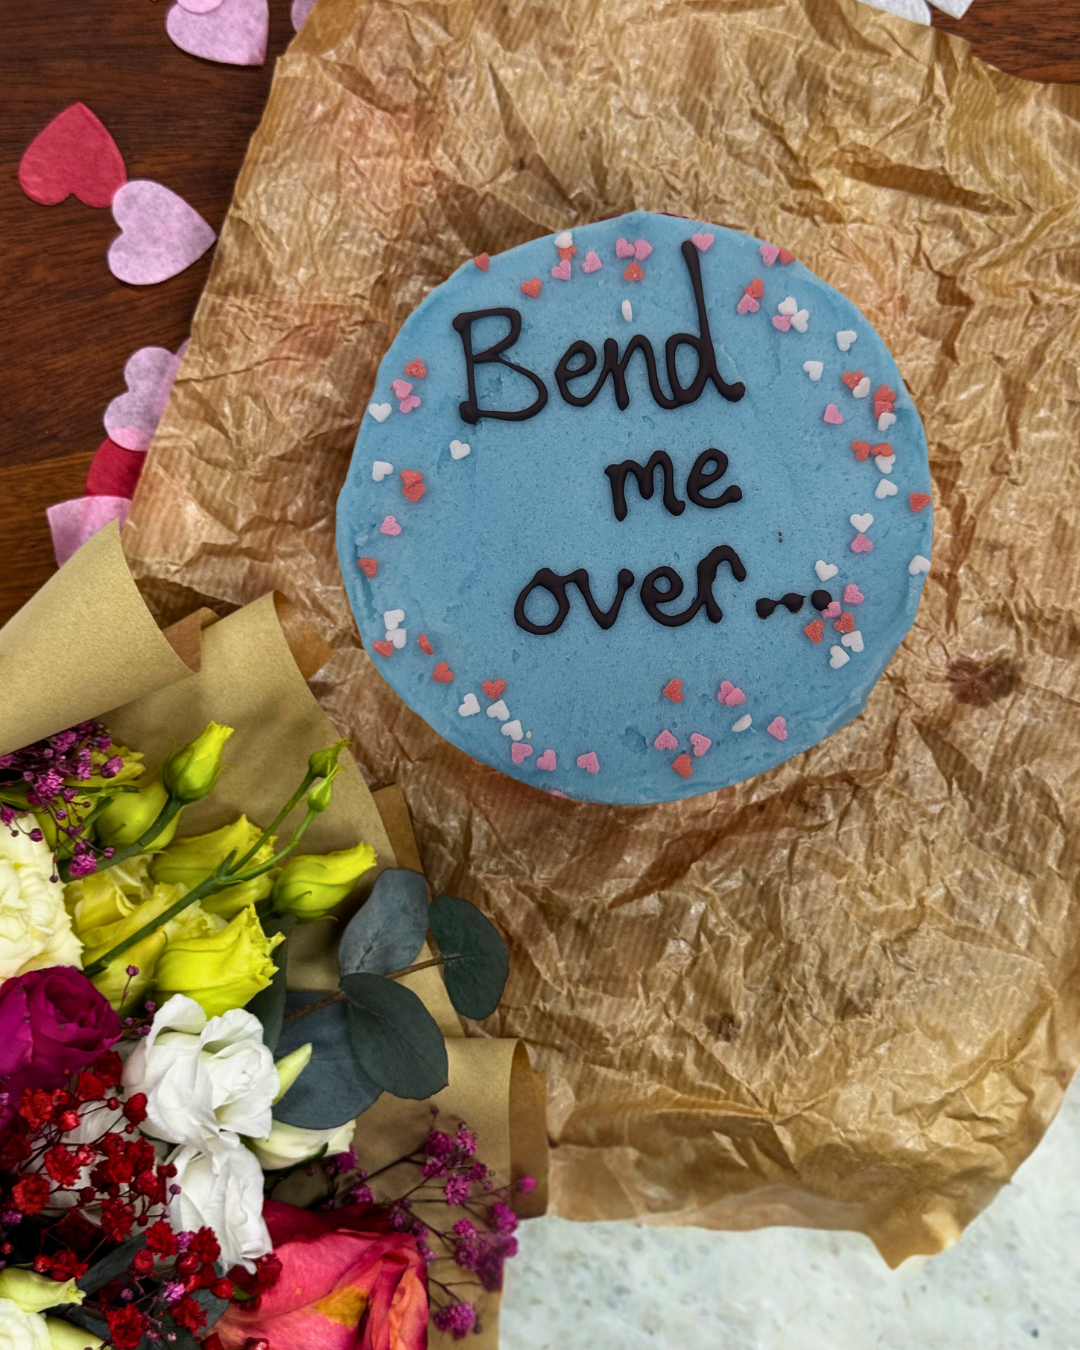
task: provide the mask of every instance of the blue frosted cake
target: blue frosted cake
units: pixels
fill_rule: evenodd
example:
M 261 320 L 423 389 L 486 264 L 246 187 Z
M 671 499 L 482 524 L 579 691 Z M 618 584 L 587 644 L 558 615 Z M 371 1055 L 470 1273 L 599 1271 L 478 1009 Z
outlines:
M 653 803 L 699 794 L 745 780 L 811 747 L 856 716 L 912 623 L 930 564 L 932 513 L 926 437 L 893 359 L 860 310 L 780 247 L 715 226 L 639 211 L 466 262 L 408 317 L 382 363 L 338 506 L 338 555 L 363 642 L 384 679 L 441 735 L 470 755 L 538 788 L 601 803 Z

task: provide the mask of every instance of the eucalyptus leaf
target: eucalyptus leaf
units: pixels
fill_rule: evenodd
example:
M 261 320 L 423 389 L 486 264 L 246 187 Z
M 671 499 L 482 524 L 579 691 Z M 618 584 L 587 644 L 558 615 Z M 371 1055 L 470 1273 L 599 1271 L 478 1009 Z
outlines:
M 268 986 L 256 993 L 246 1006 L 246 1010 L 256 1016 L 262 1024 L 264 1043 L 273 1053 L 276 1049 L 280 1038 L 285 1009 L 288 938 L 295 924 L 295 914 L 286 914 L 277 919 L 263 922 L 263 928 L 268 939 L 282 932 L 287 940 L 277 946 L 273 954 L 273 959 L 277 969 Z
M 56 1317 L 68 1322 L 82 1330 L 87 1331 L 103 1339 L 107 1339 L 109 1332 L 106 1323 L 100 1315 L 86 1310 L 79 1304 L 63 1304 L 44 1309 L 44 1315 Z
M 368 973 L 382 976 L 406 968 L 414 961 L 424 942 L 428 926 L 428 901 L 426 884 L 422 875 L 412 871 L 389 869 L 380 874 L 367 901 L 350 922 L 341 938 L 338 957 L 341 974 Z
M 204 1328 L 200 1331 L 200 1335 L 206 1334 L 222 1316 L 229 1304 L 229 1300 L 218 1297 L 209 1288 L 201 1288 L 193 1294 L 194 1299 L 202 1306 L 207 1315 L 207 1321 Z M 214 1263 L 219 1275 L 223 1273 L 220 1263 Z
M 358 973 L 341 977 L 341 987 L 347 998 L 346 1008 L 350 1040 L 354 1053 L 368 1076 L 396 1097 L 423 1100 L 440 1091 L 448 1082 L 447 1053 L 442 1033 L 418 996 L 403 985 L 374 974 Z
M 463 1015 L 475 1019 L 482 1019 L 495 1011 L 501 998 L 509 972 L 508 950 L 497 929 L 476 906 L 465 900 L 448 895 L 440 895 L 429 906 L 429 922 L 444 962 L 444 978 L 448 994 L 456 1010 Z
M 87 1294 L 92 1294 L 109 1281 L 128 1269 L 135 1254 L 146 1245 L 146 1234 L 138 1234 L 129 1238 L 89 1268 L 77 1282 L 77 1287 Z
M 274 1107 L 274 1117 L 288 1124 L 309 1129 L 330 1129 L 354 1119 L 370 1107 L 381 1094 L 382 1088 L 365 1073 L 351 1050 L 345 1002 L 338 1002 L 284 1024 L 277 1048 L 279 1058 L 306 1043 L 312 1042 L 312 1060 L 286 1094 Z M 326 997 L 326 991 L 289 991 L 286 996 L 286 1015 Z

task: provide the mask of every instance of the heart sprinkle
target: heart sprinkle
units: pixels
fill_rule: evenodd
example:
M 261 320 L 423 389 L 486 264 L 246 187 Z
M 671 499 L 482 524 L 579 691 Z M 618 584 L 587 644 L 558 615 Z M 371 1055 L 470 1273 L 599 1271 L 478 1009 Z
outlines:
M 555 279 L 567 281 L 571 279 L 572 269 L 570 259 L 563 259 L 557 266 L 550 268 L 551 276 Z
M 400 524 L 393 515 L 388 515 L 383 520 L 380 526 L 380 532 L 386 535 L 393 536 L 400 535 L 402 528 Z
M 421 379 L 426 378 L 427 371 L 423 361 L 418 358 L 409 362 L 404 369 L 406 375 Z
M 382 656 L 388 658 L 393 654 L 394 649 L 394 644 L 390 641 L 385 641 L 377 640 L 372 643 L 373 650 Z
M 819 559 L 815 564 L 815 571 L 818 577 L 822 582 L 826 582 L 836 575 L 839 569 L 836 565 L 829 564 Z
M 582 264 L 582 269 L 585 273 L 590 274 L 602 268 L 602 264 L 601 260 L 595 251 L 589 250 Z M 538 768 L 540 765 L 540 761 L 538 761 Z
M 870 513 L 858 514 L 857 512 L 849 517 L 850 523 L 855 530 L 863 533 L 870 528 L 874 522 L 874 516 Z
M 841 633 L 849 633 L 855 631 L 855 625 L 854 616 L 849 613 L 842 613 L 841 617 L 834 622 L 833 626 L 835 630 Z
M 884 433 L 897 421 L 896 417 L 891 411 L 887 411 L 878 416 L 877 425 L 879 432 Z
M 851 330 L 843 330 L 836 333 L 836 338 L 837 344 L 841 352 L 847 352 L 857 339 L 858 336 L 856 332 Z
M 909 574 L 913 576 L 922 573 L 928 573 L 931 566 L 930 560 L 921 555 L 915 555 L 912 559 L 908 566 Z
M 485 252 L 473 258 L 474 265 L 483 272 L 487 272 L 490 265 L 490 258 L 489 253 Z
M 398 649 L 404 649 L 407 639 L 407 634 L 405 629 L 396 627 L 387 630 L 384 636 L 386 641 L 391 642 L 394 647 Z
M 850 659 L 849 654 L 840 646 L 835 645 L 830 648 L 830 659 L 829 664 L 832 669 L 838 669 L 847 664 Z
M 433 680 L 442 683 L 448 683 L 453 680 L 454 675 L 445 661 L 441 661 L 436 666 L 432 674 Z
M 735 707 L 745 703 L 746 697 L 743 691 L 727 680 L 722 680 L 717 697 L 719 701 L 727 706 Z
M 759 252 L 767 267 L 773 266 L 779 256 L 780 250 L 774 245 L 764 244 L 759 247 Z
M 555 752 L 551 749 L 547 749 L 536 761 L 536 768 L 546 771 L 554 771 L 557 766 L 557 758 Z
M 682 682 L 681 679 L 671 679 L 662 691 L 662 695 L 671 701 L 677 703 L 681 702 L 683 698 Z
M 858 587 L 855 583 L 848 583 L 845 587 L 843 594 L 843 600 L 846 604 L 857 605 L 863 603 L 865 596 L 860 591 Z
M 852 651 L 858 653 L 863 651 L 864 647 L 863 639 L 861 634 L 858 630 L 854 630 L 849 633 L 845 633 L 841 639 L 842 645 Z
M 870 382 L 868 378 L 864 377 L 852 390 L 854 398 L 860 400 L 868 397 L 870 390 Z
M 766 729 L 769 734 L 779 741 L 785 741 L 788 737 L 788 733 L 786 729 L 786 719 L 781 716 L 776 716 Z
M 798 333 L 806 333 L 808 326 L 809 312 L 804 309 L 800 309 L 792 317 L 792 326 Z
M 487 681 L 482 684 L 482 690 L 491 700 L 497 700 L 504 691 L 506 687 L 505 680 L 501 680 Z
M 694 757 L 702 757 L 712 745 L 712 740 L 708 737 L 700 733 L 692 733 L 690 737 L 690 742 L 693 748 Z
M 783 332 L 788 332 L 792 325 L 792 316 L 787 314 L 779 314 L 773 316 L 772 323 L 774 327 Z
M 572 231 L 564 231 L 554 237 L 554 243 L 557 249 L 570 249 L 573 245 Z
M 621 306 L 621 310 L 622 316 L 627 323 L 632 322 L 633 318 L 633 312 L 631 302 L 627 299 L 623 299 Z
M 849 389 L 853 391 L 865 377 L 861 371 L 856 371 L 852 372 L 844 372 L 841 377 L 842 381 Z
M 408 413 L 415 408 L 421 406 L 421 400 L 417 395 L 408 395 L 399 402 L 399 411 L 403 413 Z
M 873 550 L 873 544 L 866 535 L 860 532 L 856 535 L 851 544 L 851 551 L 857 553 L 865 553 Z
M 392 410 L 392 406 L 387 403 L 371 403 L 368 408 L 368 412 L 377 422 L 382 423 L 390 414 Z
M 885 442 L 874 444 L 870 449 L 870 454 L 878 458 L 888 458 L 893 457 L 894 453 L 890 444 Z
M 383 615 L 384 625 L 387 630 L 393 630 L 398 628 L 405 618 L 405 611 L 399 608 L 394 610 L 386 611 Z
M 474 693 L 471 692 L 466 694 L 465 698 L 458 708 L 459 716 L 466 717 L 479 713 L 480 709 L 479 703 Z
M 654 748 L 663 751 L 677 748 L 678 742 L 675 736 L 669 730 L 665 729 L 654 739 Z
M 692 234 L 692 242 L 699 252 L 703 253 L 708 251 L 714 241 L 714 237 L 711 232 Z
M 926 506 L 931 504 L 931 498 L 928 494 L 915 492 L 910 494 L 909 501 L 911 510 L 916 513 L 920 513 Z
M 763 281 L 759 278 L 755 277 L 748 286 L 744 288 L 744 294 L 748 294 L 754 298 L 759 300 L 764 297 L 764 286 Z
M 825 411 L 823 420 L 828 424 L 833 425 L 840 425 L 844 422 L 844 418 L 836 404 L 830 402 Z
M 374 579 L 378 569 L 378 564 L 376 559 L 368 557 L 362 557 L 358 559 L 358 566 L 369 579 Z
M 882 384 L 875 392 L 873 398 L 874 417 L 880 417 L 883 412 L 892 412 L 895 404 L 896 394 L 889 386 Z
M 488 717 L 504 721 L 509 718 L 509 710 L 504 700 L 499 699 L 488 707 L 487 712 Z
M 598 773 L 600 768 L 598 758 L 594 752 L 589 752 L 578 757 L 576 762 L 578 767 L 592 774 Z
M 533 754 L 533 747 L 523 742 L 515 741 L 511 746 L 511 759 L 515 765 L 520 765 L 522 762 Z
M 824 630 L 824 624 L 820 619 L 813 621 L 803 629 L 804 632 L 813 643 L 818 644 L 822 642 Z
M 796 256 L 789 251 L 781 247 L 778 251 L 779 260 L 782 265 L 789 265 L 796 260 Z
M 788 296 L 778 304 L 777 309 L 780 314 L 792 317 L 798 312 L 799 307 L 797 302 L 794 297 Z
M 636 260 L 642 261 L 652 253 L 653 249 L 651 245 L 644 240 L 639 238 L 635 241 L 634 248 L 634 256 Z
M 857 440 L 851 442 L 851 448 L 855 455 L 857 461 L 862 462 L 866 461 L 869 456 L 871 448 L 869 443 L 865 441 Z
M 624 238 L 620 237 L 616 242 L 615 249 L 617 258 L 633 258 L 635 253 L 634 246 Z
M 403 470 L 400 475 L 403 484 L 402 491 L 407 500 L 414 504 L 422 498 L 426 490 L 421 471 Z
M 389 462 L 375 460 L 372 466 L 372 477 L 374 482 L 380 482 L 387 476 L 393 472 L 393 465 Z
M 896 461 L 895 454 L 887 457 L 881 455 L 874 460 L 880 472 L 887 474 L 891 473 Z
M 521 292 L 533 299 L 538 297 L 541 291 L 542 284 L 539 278 L 534 277 L 522 283 L 520 287 Z
M 736 733 L 740 733 L 749 728 L 752 724 L 752 718 L 750 714 L 746 714 L 732 724 L 731 730 Z
M 398 378 L 391 382 L 391 387 L 396 398 L 403 399 L 412 392 L 413 386 L 409 381 Z
M 689 754 L 683 753 L 677 757 L 671 766 L 674 771 L 686 779 L 692 777 L 692 764 Z
M 888 480 L 883 478 L 878 483 L 874 494 L 877 499 L 882 500 L 897 494 L 898 490 L 896 484 Z
M 758 301 L 748 294 L 744 294 L 740 299 L 736 307 L 737 313 L 742 314 L 757 312 L 760 307 Z
M 452 459 L 456 461 L 465 457 L 471 452 L 471 446 L 456 439 L 450 442 L 449 448 Z
M 424 633 L 421 633 L 418 638 L 418 644 L 423 652 L 429 656 L 434 654 L 434 649 L 430 641 Z
M 803 363 L 802 369 L 808 374 L 811 381 L 816 382 L 821 379 L 823 372 L 823 362 L 813 360 L 809 360 Z
M 629 282 L 635 282 L 644 279 L 644 272 L 637 261 L 631 261 L 623 273 L 624 279 Z
M 821 612 L 824 619 L 835 619 L 841 614 L 841 607 L 839 602 L 834 600 Z

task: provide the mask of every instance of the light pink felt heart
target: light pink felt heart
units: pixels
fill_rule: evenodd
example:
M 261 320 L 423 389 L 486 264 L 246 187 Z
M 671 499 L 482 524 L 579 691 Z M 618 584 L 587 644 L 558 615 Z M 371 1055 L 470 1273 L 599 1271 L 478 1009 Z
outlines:
M 403 413 L 408 413 L 415 408 L 421 406 L 421 400 L 417 395 L 410 394 L 400 400 L 399 405 L 399 411 Z
M 653 250 L 652 246 L 646 241 L 642 239 L 637 239 L 634 244 L 633 255 L 637 261 L 641 261 L 648 257 Z
M 753 313 L 759 310 L 759 302 L 752 296 L 748 294 L 744 294 L 741 298 L 736 307 L 739 314 Z
M 182 272 L 206 252 L 216 240 L 215 232 L 201 216 L 179 196 L 160 184 L 147 180 L 133 180 L 119 188 L 112 200 L 112 213 L 122 232 L 112 243 L 108 251 L 108 265 L 116 278 L 133 285 L 150 285 L 164 281 Z
M 714 241 L 714 237 L 712 233 L 701 233 L 692 235 L 692 241 L 698 251 L 704 253 L 711 247 Z
M 845 603 L 853 605 L 858 605 L 864 602 L 865 597 L 860 591 L 855 583 L 848 583 L 843 593 L 843 599 Z
M 511 757 L 514 764 L 519 765 L 526 759 L 533 754 L 533 747 L 522 741 L 518 741 L 511 744 Z
M 790 330 L 792 319 L 792 315 L 783 314 L 773 316 L 772 321 L 773 326 L 779 330 L 786 333 Z
M 830 619 L 837 618 L 841 612 L 841 604 L 837 601 L 832 601 L 822 612 L 823 618 Z
M 619 238 L 616 242 L 616 254 L 618 258 L 634 258 L 634 245 L 624 238 Z
M 699 733 L 692 733 L 689 739 L 693 750 L 695 757 L 699 757 L 705 754 L 707 750 L 711 747 L 712 742 L 710 738 Z
M 677 748 L 678 742 L 674 735 L 669 730 L 665 729 L 654 739 L 654 748 L 661 750 L 668 750 Z
M 840 425 L 844 422 L 844 418 L 838 407 L 833 403 L 829 403 L 825 411 L 823 420 L 828 424 L 833 425 Z
M 396 397 L 402 400 L 413 391 L 413 386 L 409 381 L 399 378 L 392 381 L 391 387 Z
M 565 280 L 570 280 L 571 276 L 571 263 L 568 258 L 563 260 L 556 266 L 551 268 L 551 275 L 554 279 Z
M 547 771 L 554 771 L 557 766 L 557 761 L 555 751 L 548 749 L 536 760 L 536 768 Z
M 291 20 L 294 30 L 298 32 L 309 14 L 314 7 L 315 0 L 293 0 L 291 8 Z
M 125 524 L 131 504 L 130 500 L 119 497 L 96 495 L 61 502 L 47 508 L 47 513 L 57 565 L 62 566 L 91 537 L 113 520 L 118 520 L 121 530 Z
M 188 345 L 186 340 L 175 354 L 161 347 L 143 347 L 130 357 L 124 369 L 124 380 L 128 391 L 110 401 L 104 415 L 104 426 L 111 440 L 130 451 L 147 451 L 169 396 L 177 372 Z
M 766 266 L 771 267 L 775 262 L 780 252 L 779 247 L 767 244 L 762 244 L 759 249 L 759 253 L 764 261 Z
M 380 531 L 384 534 L 390 536 L 395 536 L 400 535 L 402 528 L 400 524 L 393 515 L 388 515 L 383 520 L 380 526 Z
M 582 266 L 582 270 L 587 273 L 591 273 L 602 268 L 602 263 L 599 257 L 595 252 L 590 250 L 587 253 Z M 540 762 L 538 759 L 537 763 L 539 767 Z
M 776 716 L 766 729 L 768 733 L 778 740 L 783 741 L 788 738 L 788 733 L 786 729 L 786 719 L 781 716 Z
M 589 752 L 578 757 L 576 762 L 578 767 L 592 774 L 598 773 L 600 768 L 599 762 L 595 752 Z
M 208 13 L 220 7 L 224 0 L 177 0 L 181 7 L 193 14 L 201 14 Z
M 860 532 L 856 535 L 851 544 L 851 551 L 857 553 L 864 553 L 872 551 L 874 546 L 871 540 L 864 534 Z
M 222 0 L 221 4 L 207 12 L 193 12 L 177 3 L 169 10 L 166 20 L 167 33 L 174 44 L 191 55 L 215 62 L 243 66 L 261 66 L 265 61 L 269 28 L 269 0 Z

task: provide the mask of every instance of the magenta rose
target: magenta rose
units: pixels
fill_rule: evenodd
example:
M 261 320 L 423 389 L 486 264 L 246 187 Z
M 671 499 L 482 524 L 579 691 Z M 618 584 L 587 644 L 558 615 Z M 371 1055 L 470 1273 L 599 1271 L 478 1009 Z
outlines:
M 25 1087 L 58 1087 L 108 1049 L 121 1037 L 120 1020 L 103 996 L 81 972 L 65 965 L 32 971 L 9 979 L 0 986 L 0 1079 L 10 1098 L 4 1115 L 14 1110 Z

